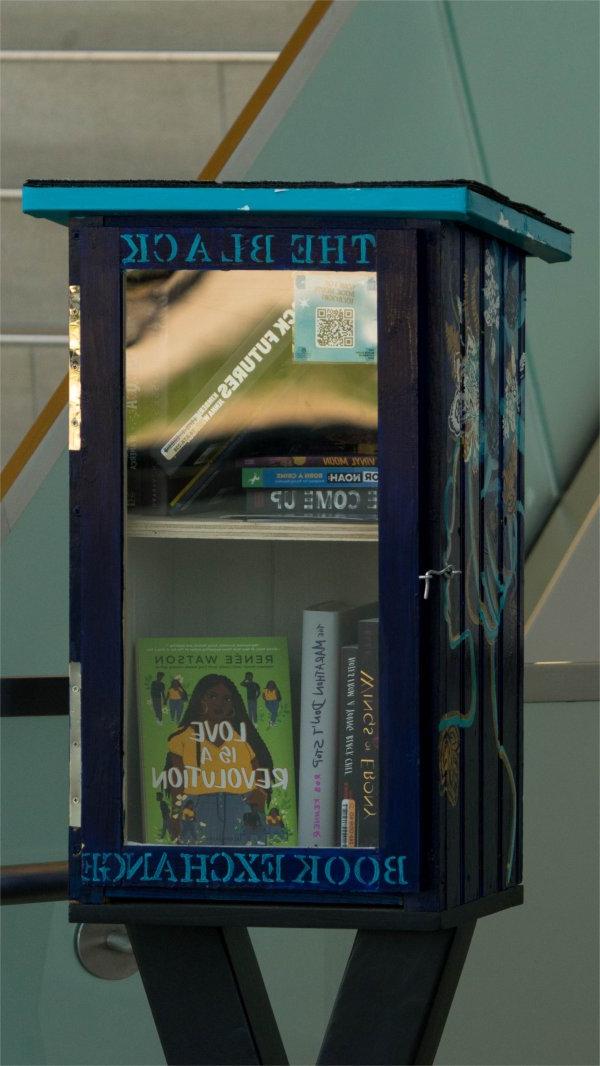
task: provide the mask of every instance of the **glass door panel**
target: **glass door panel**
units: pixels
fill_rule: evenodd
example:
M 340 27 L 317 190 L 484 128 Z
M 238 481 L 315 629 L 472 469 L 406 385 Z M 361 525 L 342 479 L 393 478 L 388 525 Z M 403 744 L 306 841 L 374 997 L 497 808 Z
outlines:
M 374 846 L 378 843 L 377 690 L 378 615 L 377 320 L 376 274 L 369 272 L 216 271 L 126 272 L 124 283 L 126 342 L 126 457 L 127 527 L 125 629 L 126 699 L 126 837 L 129 842 L 183 846 Z

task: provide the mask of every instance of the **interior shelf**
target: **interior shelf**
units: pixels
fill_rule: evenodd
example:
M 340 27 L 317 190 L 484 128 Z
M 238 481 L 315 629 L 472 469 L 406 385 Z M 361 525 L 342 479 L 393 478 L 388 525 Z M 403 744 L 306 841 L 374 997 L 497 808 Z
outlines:
M 312 522 L 222 518 L 131 515 L 127 521 L 128 537 L 224 540 L 318 541 L 337 542 L 341 541 L 374 542 L 378 540 L 378 523 L 326 522 Z

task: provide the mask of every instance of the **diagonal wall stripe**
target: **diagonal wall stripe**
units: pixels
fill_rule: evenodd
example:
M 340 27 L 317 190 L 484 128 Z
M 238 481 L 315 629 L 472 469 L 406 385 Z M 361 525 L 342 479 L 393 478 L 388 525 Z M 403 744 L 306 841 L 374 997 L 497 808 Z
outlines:
M 264 106 L 271 96 L 304 46 L 331 6 L 333 0 L 315 0 L 308 12 L 236 120 L 198 176 L 198 180 L 215 180 Z
M 259 85 L 255 92 L 198 176 L 198 180 L 216 180 L 222 168 L 236 149 L 304 46 L 331 6 L 333 0 L 314 0 L 312 6 Z M 68 401 L 68 376 L 66 375 L 2 471 L 0 497 L 1 501 L 21 473 L 25 466 Z
M 458 93 L 481 172 L 484 183 L 490 186 L 494 185 L 492 170 L 485 148 L 484 138 L 475 100 L 453 13 L 453 4 L 457 0 L 441 0 L 440 13 L 447 35 L 447 43 L 456 67 Z M 561 494 L 545 408 L 542 398 L 540 385 L 532 346 L 528 343 L 527 350 L 528 394 L 532 402 L 532 412 L 537 426 L 550 489 L 554 501 L 558 500 Z
M 3 499 L 17 478 L 64 408 L 68 400 L 68 377 L 65 377 L 54 392 L 9 460 L 2 471 L 2 481 L 0 499 Z

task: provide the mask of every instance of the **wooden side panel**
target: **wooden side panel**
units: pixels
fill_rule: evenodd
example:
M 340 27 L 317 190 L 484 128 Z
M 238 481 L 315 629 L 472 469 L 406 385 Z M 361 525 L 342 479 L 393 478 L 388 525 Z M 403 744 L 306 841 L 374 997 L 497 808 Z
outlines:
M 123 578 L 123 532 L 124 516 L 122 394 L 122 340 L 118 234 L 114 230 L 84 226 L 80 227 L 81 260 L 82 346 L 82 443 L 80 473 L 81 575 L 82 749 L 83 753 L 82 836 L 88 850 L 121 848 L 122 729 L 121 712 L 123 693 L 122 615 Z
M 498 682 L 498 756 L 500 764 L 500 849 L 499 890 L 516 883 L 517 869 L 516 855 L 519 796 L 520 722 L 520 655 L 519 582 L 522 565 L 520 546 L 523 518 L 519 503 L 519 443 L 521 439 L 520 380 L 522 373 L 520 343 L 522 337 L 521 256 L 508 245 L 504 251 L 503 276 L 504 314 L 501 361 L 501 456 L 502 460 L 501 481 L 502 540 L 500 544 L 502 612 L 498 646 L 500 667 Z
M 69 457 L 70 515 L 69 530 L 69 662 L 80 662 L 81 588 L 81 566 L 80 477 L 81 451 L 70 450 Z M 80 286 L 80 235 L 78 225 L 71 223 L 69 238 L 69 286 Z M 75 304 L 74 295 L 70 288 L 69 297 L 69 326 L 74 313 Z M 70 352 L 70 359 L 74 358 Z
M 440 293 L 430 290 L 430 302 L 439 299 L 441 325 L 436 349 L 436 329 L 429 327 L 430 352 L 427 381 L 428 471 L 432 494 L 440 499 L 439 511 L 432 502 L 426 511 L 428 556 L 423 567 L 458 569 L 462 574 L 434 581 L 430 595 L 437 597 L 439 630 L 424 609 L 424 636 L 432 652 L 432 677 L 426 701 L 435 719 L 435 686 L 442 697 L 437 715 L 439 807 L 433 826 L 439 831 L 439 898 L 442 909 L 464 904 L 518 884 L 521 876 L 522 658 L 523 473 L 522 374 L 524 335 L 523 260 L 518 252 L 465 228 L 443 225 L 440 252 Z
M 483 293 L 480 237 L 472 231 L 464 231 L 464 264 L 463 401 L 465 414 L 462 465 L 463 497 L 464 503 L 461 569 L 463 597 L 461 619 L 461 631 L 465 636 L 463 643 L 462 703 L 465 725 L 461 735 L 461 746 L 462 902 L 470 902 L 480 895 L 481 810 L 480 797 L 481 779 L 480 756 L 481 726 L 481 691 L 479 681 L 481 649 L 481 633 L 479 607 L 481 594 L 480 571 L 480 531 L 482 472 L 480 457 L 481 402 L 480 367 L 483 313 L 482 303 Z
M 445 469 L 443 482 L 431 488 L 441 493 L 443 551 L 441 559 L 428 562 L 428 567 L 439 569 L 449 567 L 462 572 L 464 491 L 463 467 L 464 397 L 464 320 L 463 313 L 464 247 L 462 231 L 456 225 L 442 228 L 442 284 L 441 301 L 444 341 L 442 360 L 444 382 L 442 416 L 445 421 Z M 440 819 L 444 829 L 442 844 L 445 869 L 445 892 L 441 901 L 442 908 L 450 908 L 460 904 L 462 885 L 461 763 L 462 759 L 464 647 L 463 632 L 461 627 L 464 573 L 453 577 L 436 579 L 431 593 L 439 604 L 445 627 L 445 654 L 442 663 L 438 734 L 438 780 L 442 810 Z
M 483 413 L 481 450 L 483 482 L 481 489 L 482 518 L 480 551 L 482 644 L 480 679 L 482 696 L 481 767 L 482 870 L 482 894 L 487 895 L 498 890 L 499 812 L 498 796 L 499 770 L 497 746 L 498 714 L 498 640 L 501 604 L 500 599 L 499 551 L 500 461 L 499 451 L 501 428 L 499 409 L 501 396 L 502 322 L 503 309 L 501 296 L 502 268 L 502 246 L 494 240 L 484 243 L 484 346 L 482 356 Z
M 524 506 L 525 497 L 524 466 L 525 432 L 525 368 L 526 360 L 525 351 L 526 335 L 525 331 L 526 279 L 525 256 L 520 256 L 520 277 L 519 287 L 518 374 L 519 418 L 517 432 L 517 502 L 518 542 L 517 546 L 519 566 L 517 580 L 517 694 L 516 767 L 517 811 L 515 852 L 515 881 L 520 884 L 523 878 L 523 746 L 524 724 L 524 618 L 525 521 Z
M 380 583 L 380 699 L 382 710 L 379 740 L 382 806 L 382 838 L 379 844 L 386 849 L 398 848 L 410 856 L 409 879 L 414 884 L 420 869 L 419 792 L 420 727 L 419 646 L 419 426 L 417 235 L 411 230 L 378 233 L 379 333 L 383 355 L 378 364 L 380 501 L 379 579 Z
M 422 292 L 420 329 L 423 337 L 420 396 L 422 433 L 420 534 L 421 548 L 420 574 L 443 558 L 446 544 L 443 493 L 437 488 L 445 484 L 447 473 L 446 437 L 447 433 L 446 401 L 447 379 L 443 357 L 445 332 L 442 310 L 442 262 L 440 227 L 423 234 L 423 271 L 420 283 Z M 423 599 L 424 587 L 421 581 L 420 593 L 422 626 L 421 665 L 423 712 L 423 774 L 422 805 L 423 821 L 428 830 L 427 849 L 424 855 L 424 874 L 431 891 L 427 900 L 410 901 L 410 905 L 435 910 L 444 906 L 446 891 L 446 800 L 438 791 L 438 725 L 440 717 L 440 693 L 445 682 L 446 652 L 446 627 L 439 590 L 433 586 L 427 601 Z

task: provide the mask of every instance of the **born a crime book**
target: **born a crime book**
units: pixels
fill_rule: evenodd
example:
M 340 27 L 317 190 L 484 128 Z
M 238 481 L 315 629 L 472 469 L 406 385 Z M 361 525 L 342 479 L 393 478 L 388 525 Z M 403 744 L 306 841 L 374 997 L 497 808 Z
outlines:
M 321 488 L 350 485 L 359 488 L 372 488 L 378 486 L 378 468 L 333 467 L 333 468 L 311 465 L 301 469 L 286 466 L 278 467 L 262 467 L 242 469 L 242 487 L 247 489 L 284 487 L 293 489 L 314 487 Z
M 174 845 L 294 845 L 297 841 L 297 819 L 287 638 L 278 637 L 246 638 L 144 638 L 137 644 L 137 677 L 143 802 L 142 843 Z

